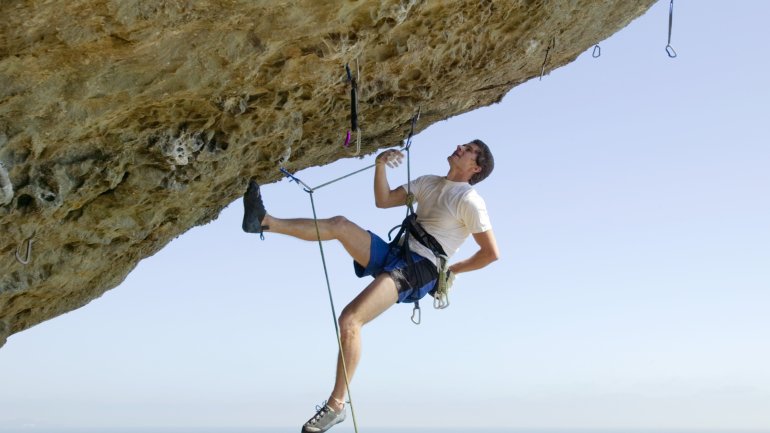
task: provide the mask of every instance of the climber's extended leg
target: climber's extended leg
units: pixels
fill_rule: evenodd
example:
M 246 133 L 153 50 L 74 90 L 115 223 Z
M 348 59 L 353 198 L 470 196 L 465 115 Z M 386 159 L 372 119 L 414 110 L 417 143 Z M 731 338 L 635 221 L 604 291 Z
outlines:
M 269 231 L 283 234 L 309 241 L 317 241 L 319 233 L 321 241 L 330 240 L 338 240 L 356 262 L 361 263 L 364 267 L 369 263 L 371 238 L 369 233 L 343 216 L 337 216 L 330 218 L 317 220 L 318 226 L 318 233 L 314 220 L 309 218 L 281 219 L 267 214 L 263 222 L 269 226 Z
M 252 180 L 244 197 L 244 204 L 245 210 L 243 226 L 244 231 L 252 233 L 259 233 L 263 230 L 287 235 L 309 241 L 316 241 L 320 233 L 320 240 L 338 240 L 356 262 L 365 267 L 369 263 L 371 239 L 370 233 L 342 216 L 337 216 L 330 218 L 317 220 L 318 226 L 318 233 L 316 229 L 316 222 L 310 218 L 283 219 L 275 217 L 266 213 L 258 185 Z

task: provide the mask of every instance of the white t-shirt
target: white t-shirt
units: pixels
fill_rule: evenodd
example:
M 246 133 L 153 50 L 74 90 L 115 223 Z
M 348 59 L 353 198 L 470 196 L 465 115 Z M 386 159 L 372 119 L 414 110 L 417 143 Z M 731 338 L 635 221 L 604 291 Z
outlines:
M 461 245 L 470 234 L 479 233 L 492 229 L 484 200 L 469 183 L 451 181 L 443 177 L 432 175 L 426 175 L 413 180 L 409 185 L 418 207 L 414 212 L 418 215 L 417 220 L 441 245 L 448 257 L 454 255 Z M 410 249 L 423 257 L 435 259 L 434 253 L 417 241 L 410 242 Z M 403 184 L 402 188 L 408 192 L 407 185 Z

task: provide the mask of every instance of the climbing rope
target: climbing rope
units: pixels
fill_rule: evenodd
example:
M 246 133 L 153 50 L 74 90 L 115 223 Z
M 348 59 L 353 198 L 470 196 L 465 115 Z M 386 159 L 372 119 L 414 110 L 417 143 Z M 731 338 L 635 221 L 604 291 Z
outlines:
M 408 217 L 415 212 L 413 207 L 415 199 L 414 194 L 411 193 L 411 184 L 410 153 L 414 128 L 422 110 L 418 108 L 418 113 L 412 118 L 410 130 L 404 149 L 406 150 L 407 158 L 407 191 L 406 204 L 407 208 L 406 213 L 406 217 Z M 416 325 L 421 324 L 421 310 L 418 302 L 415 302 L 410 320 Z M 406 234 L 407 238 L 404 242 L 408 242 L 409 233 L 407 229 Z M 407 251 L 407 255 L 411 253 Z
M 333 299 L 323 245 L 320 234 L 317 215 L 313 197 L 314 189 L 310 187 L 285 169 L 280 167 L 280 171 L 286 175 L 290 180 L 302 185 L 305 191 L 309 194 L 315 227 L 324 273 L 334 326 L 339 349 L 340 355 L 345 381 L 346 388 L 355 432 L 358 433 L 357 421 L 354 408 L 352 395 L 350 389 L 350 385 L 341 338 L 336 311 Z
M 448 272 L 447 268 L 448 262 L 448 256 L 441 254 L 437 254 L 438 263 L 438 284 L 435 293 L 433 294 L 434 300 L 433 304 L 435 309 L 443 309 L 449 306 L 448 288 Z M 405 147 L 407 154 L 407 198 L 406 202 L 407 206 L 407 216 L 414 213 L 413 206 L 414 200 L 414 196 L 411 192 L 410 185 L 411 185 L 410 156 L 411 141 L 416 123 L 419 119 L 421 112 L 418 108 L 418 113 L 413 117 L 410 132 Z M 421 313 L 419 303 L 416 302 L 413 311 L 412 322 L 419 325 Z M 416 322 L 414 319 L 416 314 L 418 318 Z
M 447 271 L 447 256 L 438 253 L 437 257 L 439 261 L 438 268 L 438 283 L 437 288 L 434 294 L 434 300 L 433 304 L 435 309 L 443 309 L 449 306 L 448 293 L 448 289 L 445 276 Z M 418 109 L 418 113 L 413 117 L 410 132 L 405 147 L 407 155 L 407 194 L 406 203 L 407 207 L 406 216 L 407 218 L 415 212 L 413 207 L 415 199 L 414 194 L 411 193 L 411 184 L 410 155 L 411 142 L 415 126 L 422 112 Z M 414 304 L 411 320 L 415 325 L 421 324 L 421 311 L 418 300 Z M 408 243 L 409 230 L 406 231 L 407 240 L 404 241 Z
M 282 168 L 279 170 L 292 180 L 304 186 L 309 192 L 313 192 L 344 179 L 366 171 L 376 166 L 376 162 L 367 166 L 321 184 L 312 188 L 298 179 Z M 412 128 L 405 146 L 399 150 L 403 151 L 407 151 L 407 155 L 408 157 L 408 150 L 411 145 L 411 139 L 414 129 L 414 125 L 421 114 L 418 108 L 418 112 L 416 116 L 412 118 Z M 409 177 L 409 158 L 407 157 L 407 173 Z
M 437 269 L 438 273 L 436 290 L 433 294 L 433 306 L 437 309 L 443 309 L 449 306 L 448 289 L 448 258 L 439 247 L 437 252 L 433 247 L 428 247 L 436 255 L 438 262 Z M 414 130 L 416 123 L 419 119 L 421 112 L 418 108 L 418 112 L 412 119 L 410 131 L 404 148 L 407 158 L 407 193 L 406 202 L 407 208 L 404 223 L 391 229 L 389 233 L 389 239 L 391 238 L 390 234 L 397 229 L 408 223 L 409 217 L 414 214 L 414 206 L 415 198 L 411 191 L 411 173 L 410 164 L 411 156 L 410 152 Z M 421 311 L 418 300 L 414 304 L 411 321 L 418 326 L 421 322 Z M 410 235 L 411 229 L 407 229 L 402 231 L 405 237 L 404 243 L 408 245 L 408 239 Z M 422 238 L 420 242 L 425 241 Z
M 323 267 L 326 284 L 336 336 L 341 357 L 344 376 L 354 427 L 355 432 L 358 433 L 357 423 L 350 386 L 338 322 L 336 310 L 334 304 L 326 261 L 318 223 L 318 218 L 313 195 L 315 191 L 338 181 L 362 172 L 376 166 L 376 162 L 373 164 L 319 185 L 315 187 L 311 187 L 284 168 L 280 166 L 279 170 L 288 178 L 292 181 L 302 186 L 304 191 L 309 195 L 320 253 Z M 407 142 L 404 148 L 408 155 L 415 124 L 419 115 L 419 109 L 418 114 L 412 118 L 411 128 Z
M 407 209 L 407 216 L 411 213 L 413 213 L 414 196 L 411 192 L 411 181 L 410 158 L 410 152 L 414 130 L 416 123 L 419 119 L 421 114 L 421 107 L 418 107 L 418 111 L 416 115 L 412 117 L 410 131 L 403 150 L 406 150 L 407 156 L 407 197 L 406 201 Z

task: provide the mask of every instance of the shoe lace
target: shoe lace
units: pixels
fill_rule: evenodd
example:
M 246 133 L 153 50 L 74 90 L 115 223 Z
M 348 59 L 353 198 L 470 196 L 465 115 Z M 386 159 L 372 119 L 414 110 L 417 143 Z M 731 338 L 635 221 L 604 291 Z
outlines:
M 308 424 L 315 425 L 329 410 L 326 399 L 321 405 L 316 405 L 315 408 L 317 412 L 316 413 L 308 422 Z

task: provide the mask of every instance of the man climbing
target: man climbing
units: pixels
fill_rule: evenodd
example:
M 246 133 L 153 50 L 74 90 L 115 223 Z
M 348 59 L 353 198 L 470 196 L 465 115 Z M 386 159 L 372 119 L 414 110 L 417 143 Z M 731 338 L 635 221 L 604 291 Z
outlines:
M 405 252 L 397 245 L 390 245 L 374 234 L 365 230 L 341 216 L 318 220 L 318 233 L 313 219 L 281 219 L 268 214 L 264 207 L 258 183 L 251 180 L 244 197 L 244 212 L 243 230 L 250 233 L 275 232 L 310 241 L 317 241 L 319 232 L 321 240 L 338 240 L 353 258 L 355 271 L 359 277 L 371 276 L 375 279 L 344 308 L 339 318 L 342 353 L 338 355 L 335 385 L 329 399 L 303 427 L 303 432 L 310 433 L 323 432 L 345 419 L 346 371 L 350 382 L 360 359 L 361 338 L 360 328 L 396 303 L 415 302 L 433 290 L 439 277 L 437 254 L 451 257 L 470 234 L 480 248 L 467 259 L 451 263 L 446 272 L 450 284 L 455 274 L 479 269 L 496 260 L 499 254 L 484 201 L 472 186 L 487 177 L 493 169 L 494 161 L 488 146 L 479 139 L 457 147 L 448 158 L 449 170 L 445 177 L 430 175 L 422 176 L 409 183 L 392 190 L 387 180 L 386 166 L 395 167 L 401 163 L 404 154 L 397 150 L 386 150 L 376 157 L 374 180 L 375 205 L 379 208 L 388 208 L 407 204 L 407 190 L 411 191 L 418 206 L 416 221 L 435 241 L 430 243 L 416 236 L 408 242 L 409 252 Z

